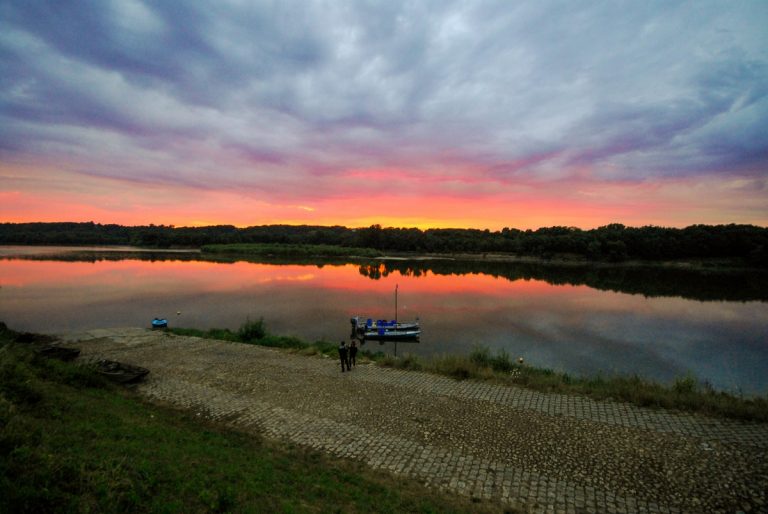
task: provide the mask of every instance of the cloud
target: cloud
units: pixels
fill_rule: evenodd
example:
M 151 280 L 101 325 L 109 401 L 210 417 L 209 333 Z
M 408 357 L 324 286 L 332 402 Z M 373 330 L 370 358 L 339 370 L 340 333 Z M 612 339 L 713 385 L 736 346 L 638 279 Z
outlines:
M 342 197 L 351 193 L 343 178 L 359 170 L 394 170 L 391 179 L 412 194 L 481 195 L 523 184 L 580 179 L 639 182 L 721 174 L 764 178 L 768 169 L 768 138 L 768 5 L 759 2 L 730 5 L 702 2 L 567 5 L 561 2 L 276 2 L 144 2 L 140 0 L 29 1 L 0 5 L 0 158 L 6 162 L 61 161 L 91 180 L 105 178 L 206 189 L 240 190 L 256 197 L 277 197 L 301 206 L 309 195 Z

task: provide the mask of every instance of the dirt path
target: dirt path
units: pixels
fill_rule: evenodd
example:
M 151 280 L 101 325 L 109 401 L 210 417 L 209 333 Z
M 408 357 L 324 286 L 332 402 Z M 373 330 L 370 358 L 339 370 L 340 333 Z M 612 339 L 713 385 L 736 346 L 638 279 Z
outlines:
M 538 393 L 522 389 L 362 365 L 348 373 L 341 373 L 336 360 L 301 356 L 262 347 L 176 336 L 140 329 L 110 329 L 67 335 L 68 340 L 78 340 L 84 357 L 105 357 L 150 368 L 151 373 L 138 390 L 149 398 L 190 409 L 243 430 L 307 446 L 422 481 L 429 486 L 483 498 L 490 498 L 534 512 L 768 512 L 768 424 L 743 423 L 639 408 L 620 403 L 597 402 L 580 397 Z

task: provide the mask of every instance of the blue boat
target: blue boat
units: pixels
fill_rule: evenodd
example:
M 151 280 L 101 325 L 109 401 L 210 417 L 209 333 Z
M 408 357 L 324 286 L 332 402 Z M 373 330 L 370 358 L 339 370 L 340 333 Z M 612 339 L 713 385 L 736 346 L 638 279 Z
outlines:
M 167 328 L 167 321 L 166 319 L 158 318 L 154 318 L 152 321 L 152 328 L 154 329 L 163 328 Z
M 364 341 L 369 340 L 388 341 L 386 340 L 399 341 L 418 341 L 421 333 L 420 323 L 418 318 L 414 321 L 405 322 L 397 320 L 397 302 L 398 286 L 395 287 L 395 320 L 388 321 L 383 319 L 377 320 L 360 316 L 355 316 L 350 319 L 352 327 L 352 336 Z
M 388 328 L 380 327 L 375 330 L 367 330 L 363 332 L 362 340 L 390 341 L 418 341 L 420 337 L 421 331 L 418 325 L 416 328 L 404 329 Z

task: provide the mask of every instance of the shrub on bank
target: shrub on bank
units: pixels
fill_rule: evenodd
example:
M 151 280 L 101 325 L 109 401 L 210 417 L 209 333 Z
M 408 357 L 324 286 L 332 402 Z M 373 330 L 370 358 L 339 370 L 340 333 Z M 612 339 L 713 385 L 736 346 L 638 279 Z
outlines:
M 263 339 L 266 335 L 266 329 L 264 323 L 263 318 L 259 318 L 258 320 L 252 321 L 249 319 L 239 328 L 237 334 L 240 341 L 245 342 L 252 342 Z

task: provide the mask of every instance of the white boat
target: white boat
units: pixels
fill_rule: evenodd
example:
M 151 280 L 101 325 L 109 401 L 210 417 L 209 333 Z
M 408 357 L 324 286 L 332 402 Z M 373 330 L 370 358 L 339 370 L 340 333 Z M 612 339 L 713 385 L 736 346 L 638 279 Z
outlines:
M 352 327 L 352 336 L 364 340 L 416 340 L 420 337 L 421 331 L 418 317 L 415 321 L 398 321 L 397 316 L 397 302 L 398 286 L 395 287 L 395 320 L 390 320 L 366 318 L 359 316 L 355 316 L 350 319 Z
M 352 332 L 353 336 L 361 339 L 380 340 L 398 339 L 407 340 L 418 339 L 421 333 L 419 320 L 404 322 L 381 320 L 373 320 L 369 318 L 364 320 L 358 316 L 351 318 Z

